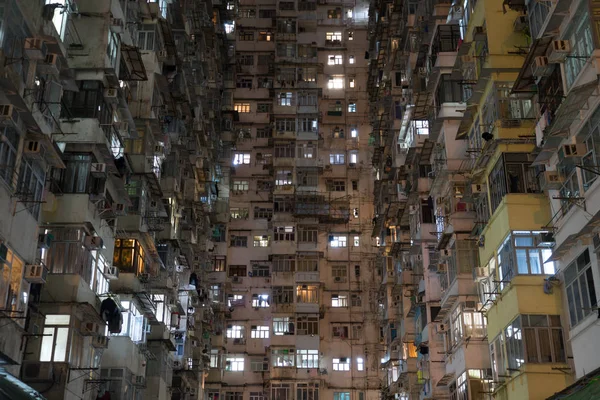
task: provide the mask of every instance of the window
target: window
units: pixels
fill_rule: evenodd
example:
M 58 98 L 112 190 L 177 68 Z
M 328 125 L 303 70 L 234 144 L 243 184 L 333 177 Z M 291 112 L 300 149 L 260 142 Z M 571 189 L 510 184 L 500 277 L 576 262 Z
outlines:
M 225 399 L 223 400 L 243 400 L 243 392 L 225 392 Z
M 273 37 L 271 32 L 269 31 L 259 31 L 258 36 L 258 41 L 265 41 L 269 42 L 273 40 Z
M 294 105 L 293 102 L 293 93 L 291 92 L 282 92 L 284 93 L 279 93 L 277 97 L 279 106 L 290 106 Z
M 252 277 L 269 277 L 270 275 L 270 269 L 269 265 L 258 263 L 254 263 L 253 261 L 252 266 Z
M 318 132 L 318 119 L 314 117 L 307 117 L 303 118 L 299 118 L 298 121 L 298 131 L 301 132 Z
M 354 324 L 356 325 L 352 325 L 352 339 L 361 339 L 362 337 L 363 328 L 362 325 L 358 325 Z
M 326 35 L 326 43 L 329 44 L 341 44 L 342 36 L 342 32 L 327 32 Z
M 451 324 L 450 337 L 450 343 L 454 346 L 459 344 L 464 338 L 482 338 L 486 336 L 485 321 L 483 314 L 472 309 L 467 309 L 460 305 L 451 313 L 450 324 Z
M 278 187 L 287 186 L 293 185 L 292 172 L 291 170 L 277 170 L 276 173 L 275 181 L 275 185 Z
M 251 338 L 256 339 L 267 339 L 269 338 L 270 330 L 269 326 L 264 326 L 260 325 L 258 326 L 251 326 Z
M 238 295 L 230 294 L 227 296 L 228 300 L 227 303 L 228 307 L 237 307 L 244 306 L 245 304 L 244 296 L 242 295 Z
M 498 160 L 489 175 L 489 183 L 491 207 L 493 213 L 500 204 L 505 195 L 509 193 L 539 193 L 539 188 L 536 169 L 531 168 L 531 163 L 528 159 L 529 155 L 525 153 L 503 153 L 502 157 Z
M 340 75 L 334 75 L 328 79 L 328 88 L 331 89 L 343 89 L 344 87 L 344 76 Z
M 284 132 L 295 132 L 296 128 L 296 120 L 293 118 L 279 118 L 275 120 L 275 126 L 278 133 L 280 134 Z
M 249 187 L 249 182 L 246 180 L 234 180 L 232 186 L 232 190 L 235 191 L 248 191 Z
M 236 56 L 236 60 L 240 65 L 247 66 L 253 66 L 254 64 L 254 56 L 251 54 L 239 54 Z
M 305 67 L 303 68 L 298 68 L 298 79 L 297 77 L 298 82 L 316 82 L 318 73 L 316 68 L 312 67 Z
M 0 141 L 0 165 L 2 166 L 0 169 L 0 178 L 7 184 L 13 187 L 14 171 L 14 167 L 15 167 L 17 151 L 19 144 L 20 137 L 18 131 L 11 127 L 7 126 L 2 128 L 2 141 Z M 66 169 L 70 170 L 69 164 L 65 161 Z M 87 172 L 85 176 L 87 179 Z
M 327 18 L 330 19 L 341 19 L 342 17 L 342 13 L 340 8 L 336 9 L 331 9 L 327 10 Z
M 298 255 L 298 272 L 318 272 L 319 266 L 319 259 L 318 255 L 304 254 Z
M 333 370 L 336 371 L 350 371 L 350 358 L 333 358 Z
M 270 236 L 266 235 L 255 235 L 253 238 L 253 246 L 256 247 L 268 247 L 270 244 Z
M 306 303 L 319 304 L 319 293 L 318 286 L 314 285 L 297 285 L 296 291 L 297 303 Z
M 264 207 L 255 207 L 254 210 L 254 214 L 253 212 L 254 219 L 271 219 L 273 215 L 273 210 L 272 208 Z
M 273 187 L 274 186 L 272 181 L 262 180 L 257 180 L 256 184 L 257 182 L 256 190 L 260 192 L 261 191 L 272 191 Z
M 349 58 L 349 64 L 355 64 L 355 57 L 354 55 L 350 55 Z
M 40 361 L 45 362 L 51 361 L 58 362 L 62 362 L 67 361 L 68 342 L 70 321 L 70 315 L 63 315 L 47 314 L 45 320 L 42 341 L 40 352 Z
M 239 11 L 240 18 L 256 18 L 256 10 L 253 8 L 243 8 L 239 10 Z
M 272 367 L 295 367 L 295 349 L 272 349 L 271 353 Z
M 294 158 L 295 152 L 295 147 L 294 143 L 275 143 L 274 152 L 274 158 Z
M 246 265 L 229 265 L 228 270 L 228 276 L 231 277 L 237 276 L 239 277 L 243 277 L 246 275 L 246 271 L 247 269 Z
M 253 294 L 252 297 L 252 307 L 257 308 L 265 308 L 269 307 L 269 295 L 267 294 Z
M 328 65 L 342 65 L 343 63 L 343 55 L 329 55 L 328 58 Z
M 348 103 L 348 112 L 351 113 L 356 113 L 356 103 L 352 102 L 350 103 Z
M 349 337 L 349 326 L 347 325 L 334 324 L 332 327 L 332 336 L 335 338 L 344 339 L 348 339 Z
M 594 313 L 597 300 L 589 250 L 587 249 L 567 266 L 564 271 L 564 283 L 565 285 L 571 326 L 574 327 L 589 315 Z
M 334 248 L 343 248 L 347 247 L 347 236 L 345 235 L 330 235 L 329 242 L 330 246 Z
M 225 371 L 236 372 L 243 372 L 244 370 L 244 356 L 228 355 L 227 354 L 226 361 Z M 241 392 L 240 395 L 239 399 L 241 399 Z M 226 394 L 226 398 L 227 400 L 227 396 Z
M 274 335 L 294 335 L 294 324 L 290 317 L 273 317 L 273 329 Z
M 342 180 L 330 180 L 332 181 L 327 181 L 327 189 L 330 191 L 335 191 L 337 192 L 346 190 L 346 182 Z
M 343 153 L 331 153 L 329 158 L 330 162 L 330 164 L 335 165 L 340 165 L 345 164 L 345 154 Z
M 319 384 L 311 382 L 312 383 L 296 383 L 296 392 L 297 390 L 296 399 L 299 400 L 319 400 Z M 314 368 L 319 368 L 316 364 Z
M 250 103 L 235 103 L 234 106 L 234 110 L 238 112 L 239 113 L 249 113 L 250 111 Z
M 317 106 L 318 104 L 318 96 L 316 92 L 299 92 L 298 99 L 298 105 L 301 106 Z M 317 119 L 312 119 L 315 120 Z
M 360 236 L 353 236 L 353 246 L 355 247 L 359 247 L 360 245 Z
M 248 236 L 245 236 L 231 235 L 230 240 L 230 246 L 233 247 L 247 247 Z
M 291 384 L 287 383 L 271 383 L 271 400 L 288 400 L 293 397 L 293 392 L 291 388 Z
M 294 297 L 293 286 L 272 286 L 273 300 L 273 304 L 292 304 L 294 301 Z
M 294 202 L 292 198 L 290 197 L 276 197 L 274 200 L 274 212 L 279 213 L 289 213 L 294 211 Z
M 506 239 L 500 247 L 498 251 L 498 262 L 500 278 L 500 286 L 502 290 L 506 286 L 506 281 L 510 281 L 515 274 L 547 275 L 551 275 L 555 273 L 555 267 L 554 262 L 550 262 L 544 263 L 544 260 L 548 259 L 552 253 L 551 249 L 537 246 L 537 242 L 541 232 L 523 231 L 513 231 Z
M 270 113 L 272 110 L 272 104 L 270 103 L 257 103 L 257 113 Z M 263 136 L 264 137 L 271 137 L 270 130 L 267 131 L 269 132 L 268 136 L 264 136 L 264 130 L 260 132 Z M 259 137 L 258 134 L 259 129 L 258 131 L 257 129 L 257 138 Z
M 350 400 L 350 392 L 334 392 L 333 400 Z
M 220 358 L 219 351 L 218 349 L 211 349 L 210 356 L 210 365 L 209 363 L 210 368 L 219 368 L 220 366 L 220 361 L 219 363 Z M 214 397 L 214 398 L 218 399 L 218 394 Z M 209 391 L 209 399 L 210 397 L 211 393 Z
M 124 272 L 140 274 L 145 271 L 145 252 L 142 246 L 137 240 L 127 239 L 116 239 L 113 257 L 113 265 L 119 268 L 120 272 Z
M 319 350 L 307 350 L 297 349 L 296 352 L 296 364 L 297 368 L 319 368 Z
M 290 11 L 294 11 L 295 9 L 295 3 L 293 2 L 288 2 L 280 1 L 279 4 L 279 9 L 281 10 Z
M 347 266 L 344 264 L 333 264 L 331 268 L 332 277 L 336 283 L 345 282 L 347 281 Z
M 357 370 L 360 371 L 364 371 L 365 366 L 365 362 L 364 359 L 365 358 L 359 357 L 356 358 Z
M 126 301 L 122 300 L 121 303 L 123 323 L 122 321 L 121 332 L 116 335 L 119 336 L 129 336 L 133 342 L 137 343 L 142 342 L 145 340 L 146 319 L 143 313 L 141 312 L 133 301 Z
M 244 164 L 245 165 L 249 165 L 251 160 L 251 154 L 249 153 L 234 153 L 234 159 L 233 161 L 234 165 L 240 165 Z
M 252 87 L 253 82 L 252 77 L 238 77 L 236 81 L 236 87 L 239 88 L 244 88 L 251 89 Z
M 296 45 L 294 44 L 289 44 L 281 43 L 276 45 L 276 53 L 278 57 L 293 58 L 297 57 L 296 56 Z
M 319 315 L 297 315 L 296 320 L 296 335 L 319 335 Z
M 358 162 L 358 151 L 354 150 L 353 150 L 349 152 L 349 164 L 352 165 L 356 165 Z
M 362 307 L 362 300 L 360 295 L 356 294 L 352 294 L 351 297 L 351 307 Z
M 215 284 L 217 285 L 210 285 L 209 288 L 209 297 L 212 302 L 218 302 L 222 301 L 221 296 L 221 289 L 219 284 Z
M 594 47 L 593 32 L 589 8 L 585 3 L 581 3 L 569 24 L 563 37 L 569 41 L 572 48 L 571 52 L 565 61 L 564 68 L 565 79 L 567 88 L 571 88 L 573 84 L 588 61 L 593 52 Z
M 230 217 L 232 220 L 243 219 L 248 219 L 249 211 L 248 213 L 248 208 L 231 207 L 230 210 Z
M 296 260 L 294 255 L 273 255 L 272 264 L 273 272 L 294 272 L 295 270 Z
M 316 226 L 299 226 L 298 233 L 299 233 L 298 242 L 301 243 L 315 243 L 317 242 L 318 234 L 318 227 Z
M 355 78 L 349 78 L 349 87 L 351 88 L 355 88 Z
M 275 227 L 274 228 L 274 240 L 277 241 L 295 241 L 295 227 L 293 226 L 277 226 Z
M 261 372 L 268 371 L 269 367 L 268 358 L 266 362 L 264 358 L 251 358 L 250 363 L 252 373 L 253 372 Z M 261 397 L 253 397 L 253 393 L 251 392 L 250 398 L 265 400 L 265 398 L 260 393 Z
M 229 338 L 239 339 L 244 337 L 244 326 L 240 325 L 228 325 L 227 328 L 226 333 L 226 337 Z
M 331 298 L 332 307 L 348 307 L 348 296 L 344 294 L 333 294 L 332 293 Z
M 254 41 L 254 31 L 250 31 L 240 30 L 238 32 L 238 37 L 239 41 Z
M 317 168 L 297 168 L 297 183 L 298 187 L 314 187 L 318 186 L 319 178 L 319 172 Z

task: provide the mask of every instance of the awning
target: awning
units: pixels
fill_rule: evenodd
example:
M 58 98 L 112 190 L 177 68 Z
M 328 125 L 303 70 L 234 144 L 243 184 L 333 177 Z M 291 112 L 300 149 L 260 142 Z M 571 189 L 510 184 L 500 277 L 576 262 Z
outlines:
M 600 398 L 600 367 L 586 375 L 570 386 L 550 397 L 546 400 L 594 400 Z
M 571 248 L 575 246 L 580 239 L 584 237 L 588 237 L 596 232 L 600 226 L 600 211 L 598 211 L 578 232 L 570 235 L 557 247 L 553 251 L 552 255 L 546 260 L 544 262 L 556 261 L 561 259 Z
M 556 136 L 569 129 L 572 123 L 577 119 L 579 119 L 581 109 L 595 90 L 598 88 L 598 80 L 597 78 L 591 82 L 578 86 L 570 90 L 570 91 L 557 110 L 551 126 L 547 133 L 548 136 Z
M 171 29 L 170 25 L 167 20 L 161 18 L 159 21 L 159 25 L 163 38 L 166 50 L 169 57 L 173 57 L 177 55 L 177 50 L 174 39 Z
M 127 75 L 122 80 L 129 81 L 145 81 L 148 79 L 145 67 L 144 66 L 140 51 L 137 47 L 124 44 L 122 44 L 121 49 L 122 57 L 125 63 Z
M 428 165 L 429 163 L 433 148 L 434 148 L 434 142 L 430 140 L 426 139 L 424 142 L 419 160 L 419 164 L 422 165 Z
M 468 133 L 474 121 L 474 117 L 477 111 L 478 107 L 477 105 L 471 105 L 466 108 L 464 114 L 463 112 L 463 117 L 460 122 L 458 130 L 456 136 L 455 140 L 460 140 L 464 138 Z
M 535 40 L 528 53 L 512 89 L 512 93 L 527 92 L 531 92 L 535 90 L 531 87 L 535 85 L 536 78 L 533 74 L 531 66 L 536 57 L 545 55 L 553 39 L 552 35 L 547 37 L 543 37 Z
M 562 142 L 563 139 L 560 137 L 545 137 L 544 142 L 542 146 L 541 151 L 536 157 L 532 165 L 534 166 L 543 164 L 550 159 L 557 149 Z
M 453 373 L 447 373 L 438 381 L 436 386 L 439 387 L 447 386 L 448 384 L 454 380 L 455 374 Z
M 32 388 L 11 375 L 2 368 L 0 368 L 0 398 L 5 399 L 3 398 L 14 400 L 44 400 L 47 399 L 38 392 Z
M 416 98 L 413 111 L 413 120 L 427 120 L 429 116 L 429 107 L 432 100 L 432 95 L 430 91 L 427 90 L 416 93 Z

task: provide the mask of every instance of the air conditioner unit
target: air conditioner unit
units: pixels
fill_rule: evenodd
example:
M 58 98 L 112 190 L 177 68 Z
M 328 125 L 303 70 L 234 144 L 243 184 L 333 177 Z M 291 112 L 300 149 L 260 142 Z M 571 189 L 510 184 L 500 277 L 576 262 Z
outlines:
M 550 75 L 552 72 L 552 68 L 550 63 L 548 57 L 544 56 L 536 56 L 534 62 L 532 65 L 532 74 L 536 77 L 541 77 Z
M 30 264 L 25 266 L 25 271 L 24 278 L 27 282 L 32 283 L 41 283 L 41 284 L 45 283 L 47 278 L 48 270 L 43 264 Z
M 548 57 L 549 63 L 560 63 L 564 62 L 571 51 L 571 45 L 569 40 L 554 40 L 552 43 L 552 48 L 551 52 Z
M 414 214 L 418 212 L 418 206 L 416 205 L 409 205 L 409 212 L 410 214 Z
M 61 67 L 60 62 L 59 55 L 54 53 L 48 53 L 44 59 L 37 64 L 37 71 L 43 74 L 55 75 L 55 76 L 59 75 Z
M 26 38 L 24 44 L 24 53 L 26 57 L 30 60 L 44 60 L 47 54 L 47 48 L 45 43 L 42 39 L 34 38 Z
M 485 185 L 483 184 L 472 184 L 471 186 L 472 194 L 480 194 L 485 192 Z
M 342 278 L 338 276 L 339 277 L 335 277 L 334 280 L 336 283 L 342 282 Z
M 12 124 L 16 127 L 20 125 L 20 117 L 18 112 L 16 108 L 11 104 L 3 104 L 1 105 L 0 106 L 0 120 L 4 121 L 8 120 L 12 122 Z
M 438 263 L 437 266 L 437 272 L 439 273 L 443 273 L 447 272 L 447 264 L 445 263 Z
M 104 270 L 104 274 L 107 278 L 112 280 L 114 279 L 118 279 L 119 275 L 119 271 L 118 267 L 114 266 L 105 266 Z
M 564 177 L 557 171 L 544 171 L 544 180 L 542 190 L 559 190 L 565 182 Z
M 168 57 L 168 52 L 165 50 L 161 50 L 157 52 L 157 57 L 160 59 L 164 59 Z
M 106 172 L 107 165 L 104 163 L 92 163 L 90 169 L 91 175 L 94 177 L 99 178 L 106 177 L 107 171 Z
M 563 152 L 565 158 L 577 157 L 581 157 L 587 153 L 587 146 L 583 143 L 579 143 L 575 144 L 566 144 L 562 146 Z
M 126 207 L 124 203 L 114 203 L 112 207 L 112 211 L 117 215 L 125 215 L 126 213 Z
M 24 149 L 23 151 L 25 156 L 31 159 L 39 160 L 43 159 L 44 150 L 43 145 L 38 141 L 34 141 L 30 140 L 25 142 Z
M 108 337 L 101 335 L 103 336 L 94 336 L 92 339 L 92 346 L 98 348 L 106 348 L 108 347 L 109 339 Z
M 118 101 L 118 90 L 115 88 L 106 88 L 103 93 L 104 99 L 109 103 L 116 104 Z
M 112 18 L 111 23 L 111 30 L 115 33 L 122 33 L 124 29 L 125 25 L 123 19 L 117 18 Z
M 448 327 L 447 324 L 439 323 L 441 324 L 437 324 L 436 329 L 438 334 L 439 333 L 444 333 L 448 331 Z

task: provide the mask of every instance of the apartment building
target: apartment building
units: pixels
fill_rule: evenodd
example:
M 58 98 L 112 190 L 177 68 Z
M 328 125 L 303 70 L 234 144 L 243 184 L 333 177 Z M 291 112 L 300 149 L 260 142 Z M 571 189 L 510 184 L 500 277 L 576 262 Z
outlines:
M 330 399 L 334 400 L 379 400 L 380 348 L 378 281 L 371 235 L 373 194 L 367 88 L 368 60 L 365 56 L 368 41 L 367 20 L 368 4 L 354 1 L 245 1 L 235 5 L 236 18 L 228 29 L 233 40 L 228 53 L 232 64 L 224 72 L 223 118 L 225 145 L 230 151 L 224 173 L 228 180 L 228 220 L 213 227 L 214 254 L 210 282 L 211 301 L 222 308 L 226 322 L 212 339 L 211 368 L 206 379 L 208 399 L 247 400 Z
M 1 364 L 0 397 L 14 399 L 158 399 L 191 400 L 204 398 L 204 374 L 210 363 L 211 338 L 221 316 L 209 301 L 205 273 L 210 265 L 211 225 L 224 215 L 226 199 L 220 195 L 221 105 L 222 71 L 228 42 L 223 21 L 232 20 L 225 4 L 195 1 L 62 0 L 58 1 L 8 0 L 1 5 L 1 153 L 0 295 L 0 354 Z
M 595 357 L 598 278 L 596 207 L 594 199 L 596 137 L 595 120 L 597 105 L 596 33 L 593 23 L 594 1 L 509 1 L 483 0 L 460 2 L 372 2 L 369 87 L 375 144 L 373 165 L 378 172 L 375 187 L 375 225 L 373 234 L 382 249 L 379 260 L 387 272 L 381 282 L 381 296 L 387 299 L 390 313 L 382 315 L 382 327 L 391 331 L 385 342 L 383 395 L 393 398 L 509 399 L 582 398 L 593 393 L 598 365 Z

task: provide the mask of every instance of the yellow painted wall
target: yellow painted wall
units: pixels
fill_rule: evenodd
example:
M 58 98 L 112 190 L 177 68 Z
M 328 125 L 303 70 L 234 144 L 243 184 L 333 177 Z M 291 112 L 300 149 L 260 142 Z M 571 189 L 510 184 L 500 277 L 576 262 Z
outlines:
M 528 364 L 522 367 L 523 372 L 508 381 L 498 392 L 497 398 L 511 400 L 544 400 L 563 389 L 573 382 L 569 375 L 557 370 L 553 370 L 552 367 L 565 367 L 565 365 L 556 364 Z

